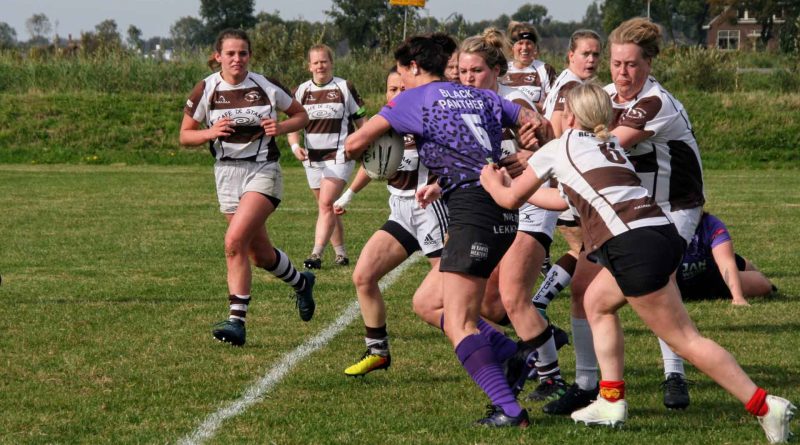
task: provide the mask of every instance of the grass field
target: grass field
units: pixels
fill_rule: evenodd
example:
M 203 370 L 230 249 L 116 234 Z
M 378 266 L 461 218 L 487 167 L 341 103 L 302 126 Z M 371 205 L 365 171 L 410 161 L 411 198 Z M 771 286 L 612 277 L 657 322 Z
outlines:
M 128 93 L 64 92 L 57 90 L 20 94 L 0 92 L 0 121 L 5 123 L 0 129 L 0 164 L 74 164 L 97 165 L 123 164 L 194 165 L 212 163 L 206 147 L 190 148 L 179 147 L 177 139 L 181 118 L 181 111 L 190 87 L 183 93 Z M 770 169 L 800 169 L 800 93 L 735 92 L 717 93 L 687 91 L 679 95 L 691 118 L 703 156 L 703 164 L 708 169 L 742 169 L 747 168 Z M 370 115 L 377 113 L 384 101 L 384 95 L 372 94 L 365 98 Z M 283 137 L 277 141 L 282 148 L 282 165 L 297 165 Z
M 209 166 L 128 166 L 0 165 L 0 275 L 0 443 L 124 444 L 169 443 L 201 437 L 208 443 L 343 444 L 485 444 L 494 443 L 585 444 L 766 443 L 762 431 L 739 403 L 689 366 L 693 404 L 686 412 L 666 412 L 658 386 L 662 379 L 657 341 L 627 309 L 621 311 L 626 332 L 629 421 L 621 431 L 582 428 L 567 419 L 546 416 L 530 402 L 534 426 L 526 430 L 485 430 L 468 426 L 483 414 L 486 398 L 462 370 L 442 334 L 416 319 L 410 309 L 410 297 L 427 268 L 423 260 L 412 264 L 386 291 L 394 363 L 391 369 L 356 380 L 345 378 L 341 371 L 361 354 L 364 344 L 360 316 L 338 333 L 326 330 L 351 309 L 355 298 L 350 278 L 352 267 L 333 267 L 330 251 L 316 284 L 317 315 L 309 324 L 299 321 L 289 287 L 257 270 L 245 348 L 231 348 L 213 341 L 209 326 L 227 315 L 224 257 L 221 250 L 225 223 L 217 211 L 212 172 Z M 800 399 L 800 323 L 797 319 L 800 283 L 797 243 L 800 233 L 800 177 L 792 170 L 706 171 L 709 210 L 728 223 L 738 251 L 755 262 L 781 289 L 776 298 L 752 300 L 752 307 L 738 308 L 725 301 L 690 302 L 686 305 L 701 331 L 730 349 L 758 384 L 797 403 Z M 286 199 L 268 224 L 274 242 L 299 264 L 310 249 L 316 211 L 300 168 L 286 168 Z M 358 195 L 345 219 L 351 258 L 388 214 L 385 188 L 374 185 Z M 549 310 L 554 322 L 568 328 L 568 298 L 563 294 Z M 232 405 L 234 415 L 203 431 L 203 421 Z M 574 355 L 569 346 L 562 350 L 561 362 L 568 380 L 573 377 Z M 304 350 L 297 349 L 325 331 L 328 336 Z M 559 238 L 553 252 L 564 251 Z

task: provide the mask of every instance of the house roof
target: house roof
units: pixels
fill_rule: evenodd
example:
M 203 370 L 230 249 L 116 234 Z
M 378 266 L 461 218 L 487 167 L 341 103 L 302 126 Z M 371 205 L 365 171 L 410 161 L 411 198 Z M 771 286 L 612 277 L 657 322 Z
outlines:
M 723 11 L 719 14 L 711 19 L 707 24 L 702 26 L 702 29 L 707 30 L 718 20 L 723 17 L 727 15 L 729 10 L 732 9 L 730 5 L 724 7 Z M 737 13 L 736 21 L 738 25 L 739 24 L 747 23 L 750 24 L 758 22 L 754 17 L 750 17 L 746 23 L 743 19 L 739 18 Z M 775 18 L 774 21 L 777 24 L 783 23 L 786 21 L 783 19 Z
M 711 25 L 715 23 L 717 20 L 726 15 L 726 14 L 730 8 L 730 6 L 725 6 L 722 12 L 711 19 L 707 24 L 702 26 L 702 30 L 703 28 L 705 30 L 710 29 Z

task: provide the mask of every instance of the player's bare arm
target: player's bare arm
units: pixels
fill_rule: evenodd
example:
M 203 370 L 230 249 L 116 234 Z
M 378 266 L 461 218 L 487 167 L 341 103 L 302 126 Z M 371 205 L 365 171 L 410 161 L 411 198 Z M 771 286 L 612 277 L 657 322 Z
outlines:
M 263 119 L 260 124 L 264 130 L 266 135 L 271 136 L 295 132 L 303 128 L 308 124 L 309 120 L 308 116 L 303 106 L 295 100 L 293 100 L 291 106 L 284 112 L 290 117 L 280 122 L 275 119 Z
M 211 140 L 231 135 L 234 131 L 233 126 L 233 121 L 228 118 L 218 119 L 210 128 L 200 129 L 200 123 L 188 115 L 184 115 L 180 130 L 179 141 L 182 145 L 190 146 L 203 144 Z
M 391 127 L 388 121 L 380 115 L 375 115 L 359 129 L 347 137 L 345 141 L 345 153 L 347 159 L 358 159 L 364 151 L 368 148 L 369 144 L 388 131 Z
M 520 111 L 517 122 L 519 129 L 517 133 L 518 137 L 518 142 L 521 147 L 530 150 L 534 150 L 550 141 L 554 138 L 553 130 L 549 121 L 536 112 L 523 107 Z

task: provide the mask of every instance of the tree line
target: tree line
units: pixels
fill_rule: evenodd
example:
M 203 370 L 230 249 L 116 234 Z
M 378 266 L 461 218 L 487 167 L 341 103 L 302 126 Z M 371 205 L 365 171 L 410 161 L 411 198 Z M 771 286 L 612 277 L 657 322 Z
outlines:
M 96 25 L 94 31 L 84 32 L 74 40 L 52 35 L 53 27 L 50 18 L 44 13 L 33 14 L 26 22 L 28 41 L 17 41 L 17 31 L 4 22 L 0 22 L 0 49 L 70 46 L 85 53 L 126 50 L 149 53 L 157 47 L 184 50 L 207 48 L 220 30 L 231 27 L 252 30 L 272 42 L 296 40 L 299 35 L 304 44 L 308 39 L 329 44 L 339 52 L 376 50 L 386 52 L 402 40 L 403 33 L 443 31 L 460 38 L 477 34 L 491 26 L 504 30 L 512 20 L 534 24 L 544 38 L 566 39 L 575 29 L 588 28 L 607 34 L 622 21 L 635 16 L 647 16 L 663 26 L 667 40 L 682 45 L 703 45 L 706 37 L 702 27 L 726 7 L 745 9 L 761 23 L 761 40 L 765 43 L 773 37 L 779 37 L 782 51 L 800 53 L 800 0 L 596 0 L 588 6 L 581 21 L 562 22 L 552 18 L 544 6 L 531 2 L 523 5 L 512 15 L 502 14 L 494 19 L 470 22 L 458 11 L 443 19 L 422 16 L 417 8 L 392 7 L 386 0 L 333 0 L 326 21 L 284 20 L 277 11 L 255 13 L 253 0 L 200 0 L 198 15 L 181 17 L 170 28 L 170 35 L 143 40 L 141 29 L 134 25 L 129 26 L 123 38 L 115 20 L 107 19 Z M 785 19 L 780 24 L 775 17 Z

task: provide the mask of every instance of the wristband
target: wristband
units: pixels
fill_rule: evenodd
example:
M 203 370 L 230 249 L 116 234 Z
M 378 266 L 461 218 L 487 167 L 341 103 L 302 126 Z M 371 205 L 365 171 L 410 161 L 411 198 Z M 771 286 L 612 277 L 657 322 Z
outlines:
M 297 150 L 301 148 L 299 144 L 300 143 L 294 143 L 292 144 L 291 145 L 291 149 L 293 152 L 297 152 Z
M 356 193 L 349 188 L 334 202 L 333 206 L 337 208 L 344 209 L 347 207 Z

